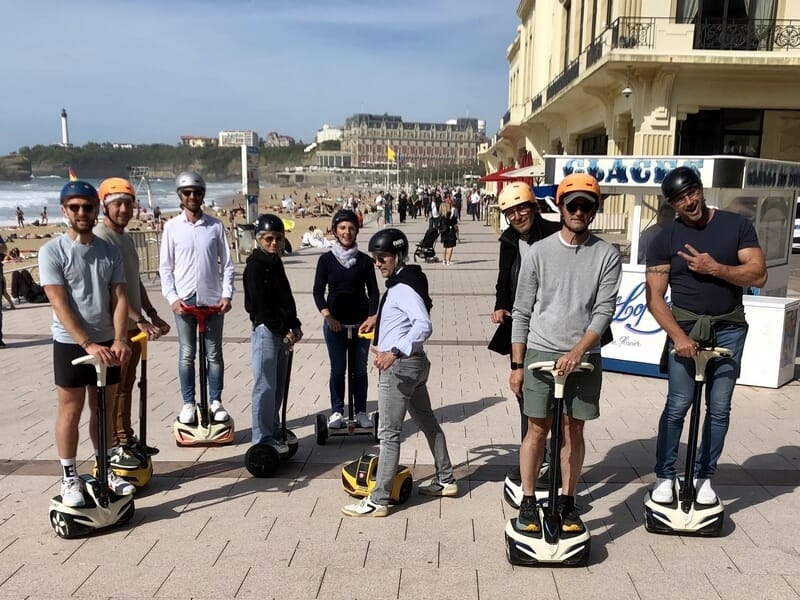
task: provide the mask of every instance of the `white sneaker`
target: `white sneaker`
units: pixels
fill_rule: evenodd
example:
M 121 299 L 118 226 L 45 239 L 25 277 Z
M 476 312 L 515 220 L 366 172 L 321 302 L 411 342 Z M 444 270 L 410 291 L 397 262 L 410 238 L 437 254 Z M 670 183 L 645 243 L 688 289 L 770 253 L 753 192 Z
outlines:
M 229 416 L 227 412 L 220 401 L 213 401 L 210 405 L 209 410 L 212 415 L 215 422 L 224 422 L 228 420 Z
M 434 478 L 428 484 L 419 486 L 418 489 L 419 494 L 429 496 L 434 496 L 453 497 L 458 495 L 458 485 L 455 480 L 446 483 L 441 482 Z
M 356 416 L 356 420 L 358 427 L 365 428 L 372 428 L 373 426 L 372 420 L 369 415 L 365 412 L 359 412 Z
M 338 412 L 333 412 L 329 418 L 328 423 L 328 429 L 338 429 L 344 427 L 344 419 L 342 414 Z
M 109 469 L 107 473 L 107 479 L 109 490 L 113 493 L 120 496 L 128 496 L 134 494 L 136 488 L 132 484 L 116 474 L 113 470 Z
M 384 517 L 388 515 L 388 506 L 379 504 L 372 502 L 369 497 L 365 497 L 360 502 L 342 507 L 341 512 L 347 516 L 358 517 Z
M 62 504 L 68 507 L 81 507 L 85 505 L 85 500 L 83 492 L 83 484 L 80 478 L 74 477 L 76 478 L 62 479 L 61 492 Z
M 651 497 L 653 501 L 663 504 L 670 504 L 673 500 L 673 479 L 669 478 L 657 478 L 654 486 L 651 492 Z
M 711 505 L 717 503 L 717 496 L 711 485 L 709 478 L 698 478 L 694 480 L 696 500 L 699 504 Z
M 193 403 L 184 403 L 179 415 L 178 419 L 180 423 L 185 424 L 193 424 L 196 420 L 196 405 Z

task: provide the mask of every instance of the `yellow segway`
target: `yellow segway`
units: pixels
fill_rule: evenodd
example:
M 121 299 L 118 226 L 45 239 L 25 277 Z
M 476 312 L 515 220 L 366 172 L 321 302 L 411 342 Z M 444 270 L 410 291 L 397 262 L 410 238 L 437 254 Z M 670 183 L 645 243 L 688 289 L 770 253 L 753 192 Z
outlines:
M 379 456 L 374 454 L 363 454 L 360 458 L 344 466 L 342 470 L 342 484 L 345 491 L 352 496 L 362 498 L 368 496 L 376 485 L 376 474 Z M 393 482 L 390 496 L 391 500 L 398 504 L 404 504 L 410 496 L 413 488 L 413 482 L 410 470 L 405 466 L 399 464 Z

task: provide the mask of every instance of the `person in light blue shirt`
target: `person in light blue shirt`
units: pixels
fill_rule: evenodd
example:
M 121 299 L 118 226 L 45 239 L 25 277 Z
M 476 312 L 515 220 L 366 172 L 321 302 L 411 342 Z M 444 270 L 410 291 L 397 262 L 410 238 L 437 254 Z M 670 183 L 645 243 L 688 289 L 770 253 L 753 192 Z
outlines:
M 378 269 L 386 281 L 387 290 L 382 298 L 379 306 L 373 344 L 374 366 L 379 369 L 379 387 L 378 391 L 380 455 L 376 476 L 376 484 L 369 496 L 357 503 L 342 507 L 344 515 L 356 517 L 382 517 L 387 515 L 393 481 L 399 462 L 400 440 L 404 418 L 407 411 L 425 436 L 434 458 L 436 474 L 431 482 L 419 488 L 420 494 L 432 496 L 456 496 L 458 492 L 444 434 L 433 412 L 427 387 L 430 364 L 422 346 L 432 333 L 430 314 L 432 303 L 428 291 L 428 280 L 418 265 L 407 265 L 408 241 L 404 233 L 394 228 L 387 228 L 375 234 L 369 242 L 369 250 Z

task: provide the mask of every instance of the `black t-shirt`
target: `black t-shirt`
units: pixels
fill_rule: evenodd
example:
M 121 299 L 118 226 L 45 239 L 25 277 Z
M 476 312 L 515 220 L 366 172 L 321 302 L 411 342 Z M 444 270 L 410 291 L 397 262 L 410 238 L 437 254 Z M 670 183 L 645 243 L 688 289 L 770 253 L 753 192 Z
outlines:
M 719 263 L 732 266 L 739 266 L 738 250 L 759 247 L 755 230 L 750 220 L 739 214 L 715 209 L 712 219 L 702 228 L 689 227 L 680 219 L 656 236 L 647 251 L 646 267 L 670 264 L 670 288 L 671 300 L 675 305 L 698 314 L 719 315 L 730 312 L 742 302 L 743 288 L 716 277 L 696 273 L 689 270 L 686 261 L 678 255 L 678 251 L 688 252 L 684 245 L 688 244 L 701 253 L 708 253 Z

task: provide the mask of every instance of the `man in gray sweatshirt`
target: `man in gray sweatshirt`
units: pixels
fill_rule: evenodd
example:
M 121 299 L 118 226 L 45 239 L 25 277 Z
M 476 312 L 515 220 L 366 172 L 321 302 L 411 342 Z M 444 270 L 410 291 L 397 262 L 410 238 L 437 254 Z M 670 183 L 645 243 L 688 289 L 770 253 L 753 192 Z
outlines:
M 583 431 L 585 421 L 598 418 L 602 377 L 600 351 L 602 335 L 608 327 L 613 316 L 621 277 L 621 259 L 616 249 L 590 232 L 589 228 L 601 201 L 599 184 L 590 174 L 576 173 L 564 178 L 557 190 L 556 201 L 560 211 L 561 230 L 533 245 L 522 261 L 512 314 L 512 358 L 509 384 L 512 392 L 524 395 L 524 412 L 528 419 L 528 430 L 521 444 L 520 461 L 523 495 L 517 526 L 522 530 L 537 533 L 541 528 L 534 492 L 537 477 L 545 451 L 545 441 L 552 422 L 554 383 L 549 373 L 528 371 L 524 366 L 537 361 L 553 361 L 560 372 L 568 375 L 583 361 L 592 363 L 596 369 L 589 373 L 577 373 L 568 379 L 564 394 L 564 425 L 565 441 L 561 456 L 562 492 L 559 502 L 563 531 L 580 532 L 585 528 L 575 508 L 575 492 L 585 453 Z

